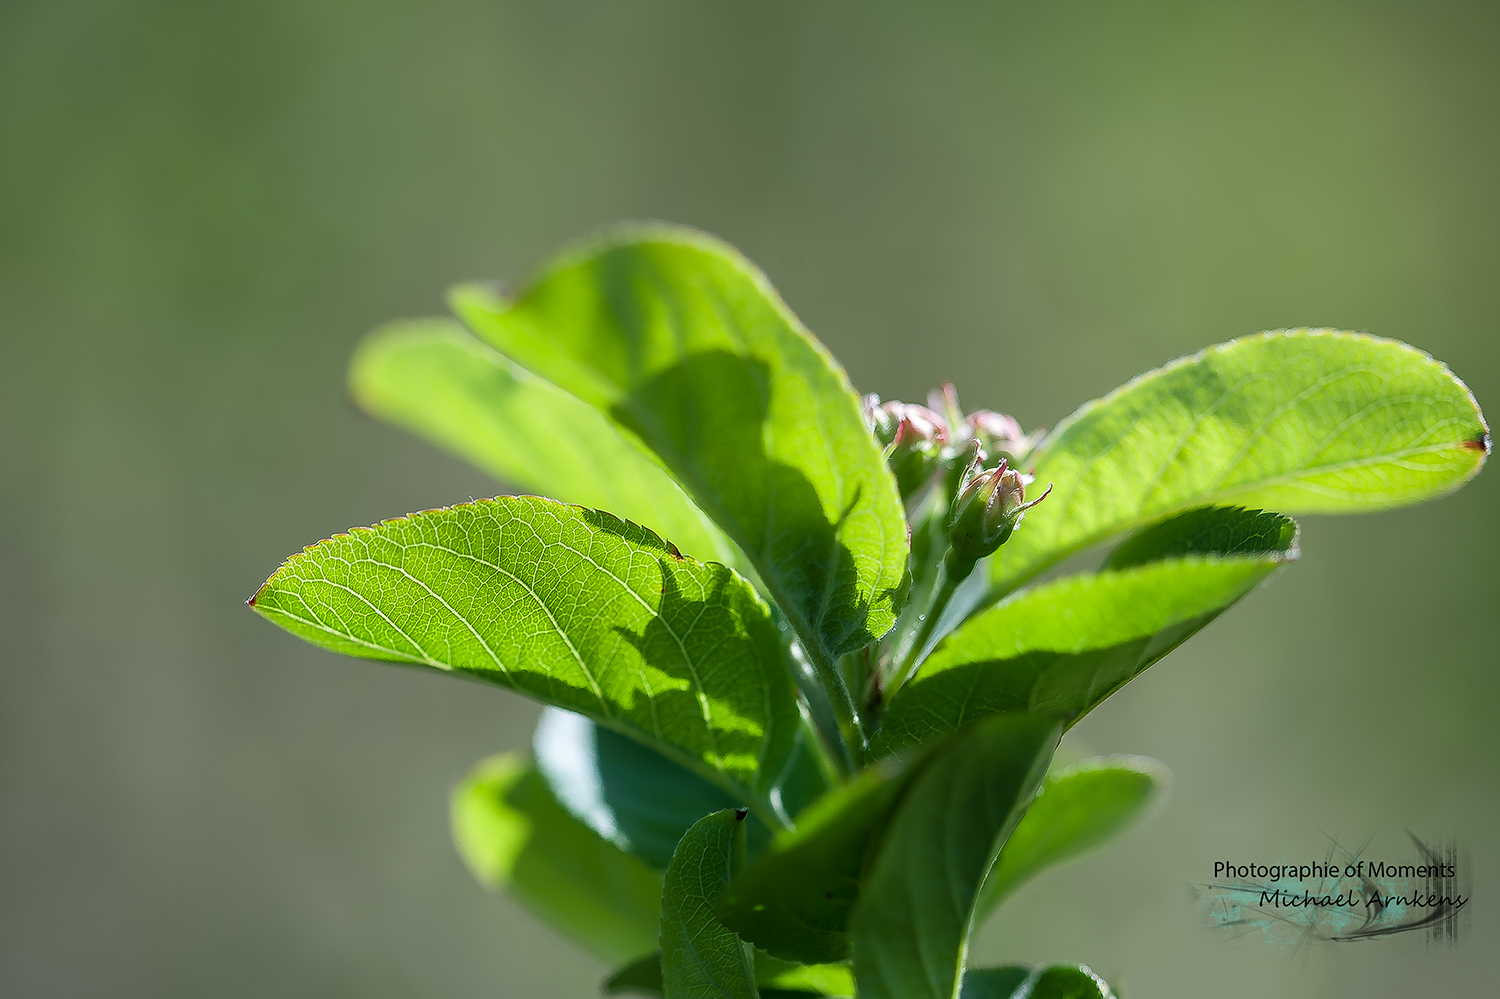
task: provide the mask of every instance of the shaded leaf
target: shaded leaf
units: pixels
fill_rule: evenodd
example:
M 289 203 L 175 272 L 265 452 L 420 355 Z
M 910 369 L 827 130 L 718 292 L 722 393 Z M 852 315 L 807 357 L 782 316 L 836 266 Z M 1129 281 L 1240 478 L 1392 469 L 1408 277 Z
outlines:
M 660 224 L 619 229 L 558 258 L 513 302 L 482 286 L 461 286 L 452 294 L 453 309 L 471 328 L 509 357 L 616 419 L 656 452 L 702 508 L 739 544 L 812 653 L 823 661 L 871 642 L 890 628 L 902 598 L 908 539 L 901 501 L 845 373 L 781 301 L 762 273 L 729 246 L 699 232 Z
M 601 983 L 601 993 L 608 996 L 621 995 L 657 997 L 662 996 L 662 978 L 661 955 L 658 951 L 620 967 L 613 972 Z
M 1118 835 L 1156 805 L 1166 791 L 1167 771 L 1161 764 L 1148 758 L 1119 756 L 1092 759 L 1049 773 L 1029 810 L 1005 844 L 982 889 L 976 911 L 976 926 L 1009 894 L 1040 871 L 1076 857 Z
M 979 891 L 1002 845 L 1020 820 L 1045 775 L 1063 728 L 1059 719 L 1019 714 L 989 717 L 963 729 L 937 749 L 913 781 L 890 822 L 849 923 L 860 999 L 954 999 L 958 994 Z
M 1085 965 L 1056 965 L 1046 968 L 1032 969 L 1022 966 L 971 969 L 965 975 L 960 999 L 1116 999 L 1116 995 L 1105 981 Z
M 1250 510 L 1237 507 L 1208 507 L 1190 511 L 1138 531 L 1113 549 L 1100 567 L 1106 570 L 1118 570 L 1171 558 L 1205 554 L 1246 554 L 1272 552 L 1295 553 L 1298 531 L 1295 521 L 1279 513 Z
M 473 337 L 452 318 L 431 318 L 390 324 L 365 337 L 352 360 L 349 381 L 354 398 L 365 411 L 411 431 L 464 458 L 508 484 L 567 502 L 604 510 L 647 527 L 696 558 L 739 566 L 739 553 L 719 529 L 688 498 L 657 458 L 598 410 L 529 372 Z
M 546 785 L 519 754 L 507 754 L 480 761 L 452 793 L 451 822 L 458 851 L 479 882 L 508 892 L 541 920 L 605 961 L 622 961 L 656 948 L 662 876 L 603 840 L 568 814 L 552 797 Z
M 968 969 L 964 974 L 959 999 L 1027 999 L 1033 979 L 1033 971 L 1029 966 L 1014 965 L 1008 966 Z
M 1136 563 L 1136 559 L 1184 549 L 1184 539 L 1195 536 L 1193 531 L 1168 522 L 1125 544 L 1126 556 L 1112 560 L 1120 568 L 1055 580 L 1017 593 L 968 620 L 942 641 L 922 665 L 916 677 L 893 696 L 870 751 L 885 755 L 912 743 L 930 741 L 975 718 L 995 713 L 1034 710 L 1076 719 L 1192 635 L 1263 581 L 1273 570 L 1298 555 L 1295 527 L 1288 518 L 1229 508 L 1210 515 L 1185 514 L 1185 521 L 1218 526 L 1202 535 L 1206 544 L 1228 535 L 1252 546 L 1273 535 L 1282 547 L 1257 553 L 1189 554 Z M 1239 531 L 1229 526 L 1237 517 L 1247 527 Z M 1280 524 L 1270 529 L 1266 517 L 1274 517 Z
M 811 805 L 797 820 L 796 828 L 778 833 L 767 850 L 738 877 L 719 902 L 718 913 L 739 935 L 776 958 L 808 965 L 840 962 L 849 956 L 848 916 L 859 896 L 860 881 L 906 785 L 921 765 L 890 761 L 867 768 Z
M 660 937 L 663 992 L 666 999 L 755 999 L 758 995 L 754 979 L 753 953 L 715 914 L 714 905 L 738 870 L 744 856 L 744 810 L 725 810 L 705 817 L 692 826 L 679 843 L 666 872 L 662 900 Z
M 537 769 L 562 805 L 599 835 L 656 868 L 664 871 L 684 832 L 709 813 L 743 806 L 721 787 L 680 766 L 642 743 L 601 727 L 582 715 L 549 707 L 541 715 L 532 740 Z M 763 844 L 771 833 L 754 814 L 746 820 L 747 836 Z
M 1074 551 L 1186 508 L 1231 503 L 1302 513 L 1345 513 L 1398 507 L 1451 492 L 1477 472 L 1488 451 L 1488 430 L 1469 390 L 1443 365 L 1407 344 L 1362 335 L 1323 330 L 1264 333 L 1220 344 L 1143 375 L 1097 401 L 1086 404 L 1059 426 L 1033 457 L 1037 480 L 1054 484 L 1053 496 L 1028 514 L 1023 527 L 990 562 L 994 592 L 1002 593 Z
M 602 513 L 534 497 L 501 497 L 413 515 L 325 540 L 286 561 L 251 600 L 257 612 L 311 642 L 343 653 L 464 673 L 574 711 L 656 746 L 778 823 L 764 796 L 791 754 L 800 719 L 777 628 L 752 588 L 728 568 L 683 558 L 648 530 Z

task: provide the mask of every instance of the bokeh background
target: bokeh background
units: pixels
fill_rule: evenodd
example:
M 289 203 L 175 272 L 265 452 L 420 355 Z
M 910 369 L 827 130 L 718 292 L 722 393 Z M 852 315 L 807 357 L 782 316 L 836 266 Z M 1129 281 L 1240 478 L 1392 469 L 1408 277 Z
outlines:
M 1487 3 L 667 3 L 5 2 L 0 2 L 0 993 L 10 996 L 586 997 L 603 969 L 467 877 L 447 840 L 447 788 L 476 757 L 526 743 L 535 708 L 500 691 L 323 654 L 261 622 L 241 603 L 285 554 L 342 528 L 502 489 L 473 470 L 354 412 L 343 394 L 344 365 L 357 338 L 384 319 L 440 311 L 443 287 L 460 278 L 519 276 L 560 243 L 616 218 L 663 217 L 721 233 L 759 262 L 864 389 L 908 399 L 953 376 L 965 398 L 1046 425 L 1137 372 L 1214 341 L 1274 326 L 1329 324 L 1407 339 L 1446 361 L 1500 413 L 1500 6 Z M 1073 751 L 1150 753 L 1176 771 L 1171 803 L 1111 849 L 1031 884 L 977 939 L 977 960 L 1083 960 L 1147 997 L 1482 995 L 1494 986 L 1500 774 L 1497 471 L 1453 497 L 1413 511 L 1304 523 L 1303 559 L 1080 725 Z M 1474 860 L 1473 932 L 1465 946 L 1431 951 L 1417 939 L 1281 949 L 1204 930 L 1188 893 L 1215 860 L 1322 857 L 1330 836 L 1402 846 L 1405 830 L 1460 839 Z

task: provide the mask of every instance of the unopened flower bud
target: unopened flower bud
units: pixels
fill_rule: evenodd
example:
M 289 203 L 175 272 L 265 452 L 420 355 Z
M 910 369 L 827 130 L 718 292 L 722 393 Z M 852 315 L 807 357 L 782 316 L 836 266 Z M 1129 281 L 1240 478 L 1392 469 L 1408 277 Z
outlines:
M 949 521 L 950 552 L 947 557 L 950 575 L 967 576 L 978 560 L 991 554 L 1008 540 L 1025 512 L 1050 493 L 1052 487 L 1031 502 L 1025 502 L 1026 477 L 1008 466 L 1002 458 L 997 468 L 988 469 L 972 466 L 953 504 Z
M 865 402 L 866 418 L 877 441 L 882 445 L 887 462 L 896 478 L 903 498 L 911 496 L 925 484 L 940 460 L 943 448 L 948 439 L 948 426 L 941 416 L 926 407 L 893 401 L 881 404 L 876 396 L 867 396 Z
M 988 410 L 979 410 L 967 415 L 966 422 L 969 430 L 990 457 L 1002 457 L 1013 463 L 1024 461 L 1034 444 L 1034 439 L 1025 434 L 1018 422 L 1012 416 Z

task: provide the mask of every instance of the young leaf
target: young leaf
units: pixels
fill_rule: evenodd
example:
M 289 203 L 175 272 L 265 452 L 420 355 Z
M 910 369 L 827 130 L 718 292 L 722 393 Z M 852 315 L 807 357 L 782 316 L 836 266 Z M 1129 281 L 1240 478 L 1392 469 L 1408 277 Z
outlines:
M 990 717 L 964 729 L 938 749 L 913 782 L 896 811 L 868 875 L 849 923 L 860 999 L 954 999 L 958 996 L 979 890 L 1000 849 L 1025 812 L 1043 778 L 1062 731 L 1061 721 L 1043 716 L 1022 714 Z
M 250 601 L 258 612 L 303 638 L 345 654 L 461 672 L 580 713 L 653 745 L 779 823 L 765 796 L 792 752 L 800 719 L 778 631 L 752 588 L 728 568 L 686 559 L 648 530 L 605 514 L 534 497 L 502 497 L 412 515 L 321 542 L 284 562 Z
M 679 843 L 666 872 L 662 900 L 660 939 L 663 992 L 666 999 L 756 999 L 758 995 L 754 979 L 753 951 L 720 922 L 713 909 L 716 902 L 743 862 L 745 810 L 725 810 L 705 817 L 692 826 Z
M 1143 375 L 1097 401 L 1084 405 L 1058 427 L 1033 458 L 1037 480 L 1054 485 L 1052 498 L 1027 514 L 1024 525 L 990 562 L 992 585 L 997 596 L 1076 550 L 1188 507 L 1231 503 L 1279 509 L 1293 514 L 1358 512 L 1402 506 L 1451 492 L 1477 473 L 1488 452 L 1488 430 L 1472 394 L 1445 366 L 1407 344 L 1356 334 L 1323 330 L 1296 330 L 1261 334 L 1223 343 Z
M 411 431 L 464 458 L 508 484 L 566 502 L 609 511 L 671 539 L 684 552 L 704 561 L 719 561 L 742 569 L 738 550 L 688 498 L 659 460 L 598 410 L 527 371 L 472 336 L 452 318 L 431 318 L 389 324 L 366 337 L 355 354 L 349 376 L 350 392 L 365 411 Z
M 719 916 L 742 937 L 774 957 L 803 964 L 819 964 L 843 961 L 849 956 L 847 918 L 859 896 L 861 877 L 907 784 L 921 767 L 921 762 L 888 761 L 866 769 L 810 806 L 798 819 L 795 829 L 779 832 L 768 849 L 735 880 L 718 904 Z
M 1032 969 L 1020 966 L 973 969 L 965 973 L 960 999 L 1116 999 L 1116 994 L 1105 981 L 1085 965 L 1056 965 L 1046 968 Z
M 491 888 L 506 890 L 541 919 L 603 960 L 617 962 L 655 949 L 662 884 L 661 875 L 604 841 L 569 815 L 552 797 L 546 785 L 519 754 L 507 754 L 480 761 L 453 792 L 451 807 L 452 830 L 460 854 L 477 879 Z
M 1130 539 L 1099 574 L 1065 577 L 1018 593 L 969 619 L 939 644 L 915 677 L 892 697 L 870 752 L 880 755 L 940 736 L 979 716 L 1032 709 L 1076 719 L 1177 646 L 1256 586 L 1278 567 L 1297 556 L 1295 525 L 1287 518 L 1231 508 L 1207 513 L 1191 512 Z M 1226 537 L 1252 549 L 1274 536 L 1276 547 L 1261 552 L 1193 553 L 1187 545 L 1197 536 L 1210 548 Z
M 453 309 L 471 328 L 509 357 L 616 419 L 657 452 L 695 500 L 743 549 L 813 655 L 826 663 L 840 652 L 862 647 L 889 629 L 903 597 L 908 535 L 901 500 L 844 372 L 782 302 L 763 274 L 729 246 L 697 231 L 659 224 L 621 229 L 560 257 L 513 302 L 481 286 L 462 286 L 452 293 Z
M 976 925 L 992 912 L 1006 896 L 1043 869 L 1070 860 L 1124 831 L 1160 800 L 1166 789 L 1167 775 L 1164 765 L 1143 757 L 1110 757 L 1087 760 L 1048 774 L 1031 807 L 1004 846 L 981 891 L 976 910 Z
M 657 869 L 664 870 L 684 832 L 705 815 L 742 806 L 720 787 L 681 767 L 645 745 L 597 725 L 584 716 L 556 708 L 546 708 L 540 717 L 532 740 L 537 769 L 562 805 L 599 835 Z M 747 836 L 763 844 L 771 833 L 757 816 L 746 818 Z

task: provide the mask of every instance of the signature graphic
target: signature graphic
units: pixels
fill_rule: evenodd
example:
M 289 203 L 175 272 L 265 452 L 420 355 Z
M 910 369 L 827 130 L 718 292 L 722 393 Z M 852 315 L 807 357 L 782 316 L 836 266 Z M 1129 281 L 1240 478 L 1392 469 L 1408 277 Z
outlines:
M 1452 840 L 1432 845 L 1407 832 L 1416 856 L 1393 861 L 1363 857 L 1367 845 L 1353 852 L 1332 841 L 1327 857 L 1311 862 L 1266 864 L 1216 860 L 1211 881 L 1192 885 L 1198 906 L 1209 927 L 1263 936 L 1271 943 L 1299 946 L 1314 941 L 1342 943 L 1375 939 L 1404 933 L 1423 932 L 1432 944 L 1454 944 L 1466 933 L 1470 896 L 1467 863 Z

